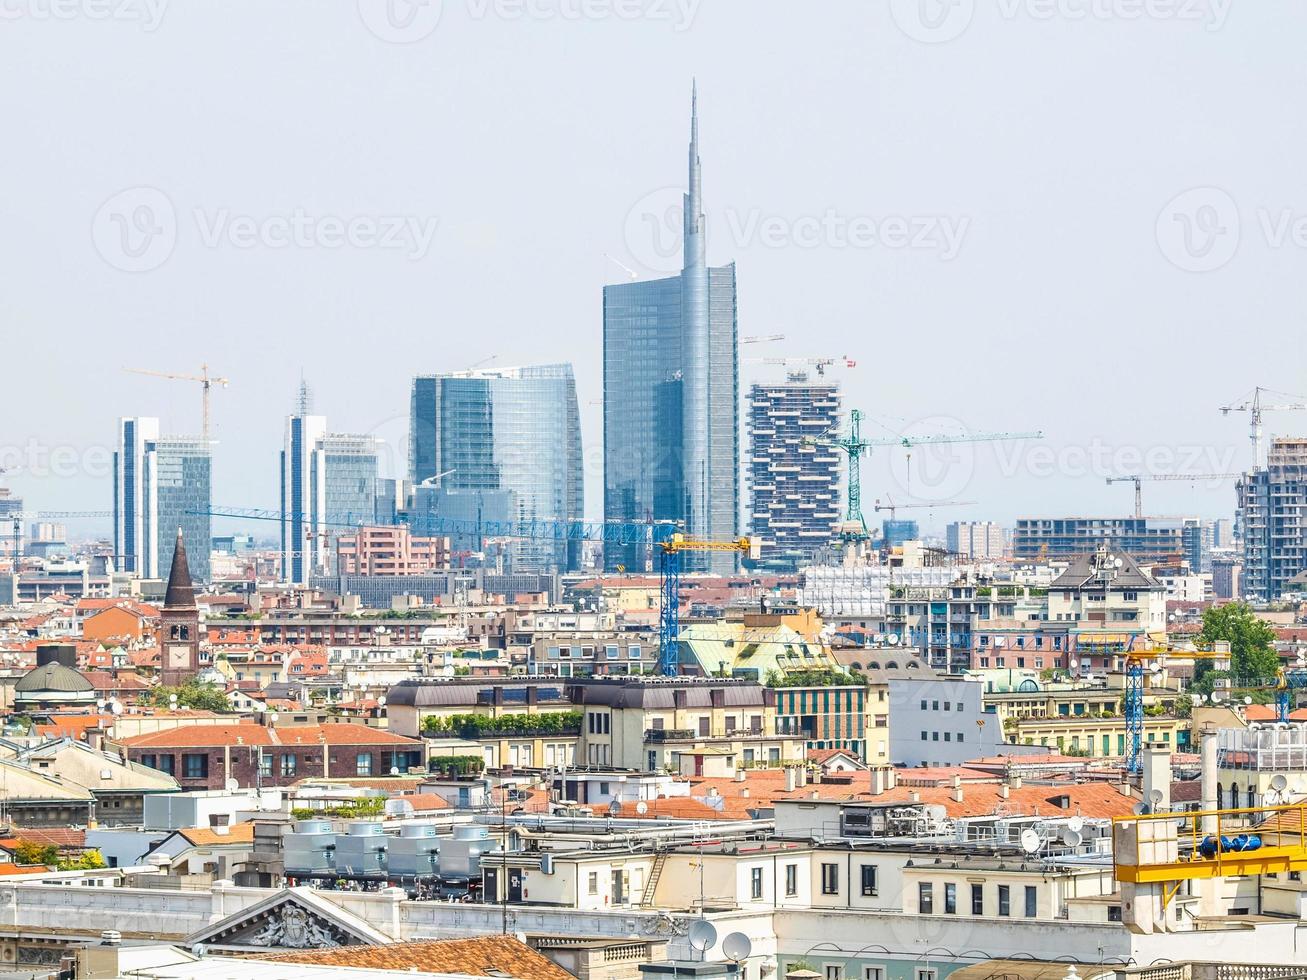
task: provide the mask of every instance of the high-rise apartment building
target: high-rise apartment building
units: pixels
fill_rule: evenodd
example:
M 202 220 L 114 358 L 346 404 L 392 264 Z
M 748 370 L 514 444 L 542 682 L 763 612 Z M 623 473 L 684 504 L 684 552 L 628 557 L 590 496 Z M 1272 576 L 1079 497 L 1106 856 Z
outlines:
M 447 535 L 462 540 L 440 522 L 512 521 L 577 522 L 583 519 L 583 481 L 579 411 L 575 383 L 570 363 L 510 368 L 477 370 L 414 378 L 411 397 L 410 468 L 415 500 L 421 498 L 422 521 L 413 521 L 414 533 L 426 536 Z M 581 542 L 564 533 L 554 536 L 543 526 L 538 537 L 515 539 L 510 548 L 515 571 L 544 571 L 579 568 Z
M 1307 439 L 1274 439 L 1269 452 L 1266 466 L 1245 475 L 1237 485 L 1238 516 L 1243 538 L 1243 593 L 1246 598 L 1265 601 L 1280 597 L 1288 581 L 1307 568 Z
M 954 554 L 975 560 L 988 560 L 1003 558 L 1005 550 L 1005 536 L 1003 526 L 989 521 L 966 521 L 948 523 L 946 530 L 946 549 Z
M 284 447 L 281 454 L 281 542 L 283 578 L 291 583 L 306 584 L 312 576 L 333 572 L 334 539 L 352 526 L 359 527 L 375 522 L 378 499 L 378 442 L 373 436 L 328 433 L 326 417 L 307 413 L 307 391 L 302 388 L 300 412 L 287 418 Z
M 840 402 L 837 385 L 823 381 L 811 382 L 805 373 L 791 374 L 784 383 L 755 383 L 750 390 L 748 414 L 750 495 L 749 533 L 760 541 L 760 566 L 790 571 L 811 560 L 819 549 L 830 543 L 840 518 L 840 450 L 813 440 L 840 424 Z
M 735 265 L 711 268 L 707 265 L 696 95 L 692 103 L 688 188 L 683 200 L 683 249 L 681 274 L 669 278 L 609 285 L 604 288 L 604 416 L 605 520 L 625 522 L 676 521 L 693 537 L 723 539 L 738 534 L 740 505 L 739 386 Z M 605 558 L 607 567 L 635 570 L 646 568 L 651 558 L 644 544 L 608 548 Z M 724 552 L 686 555 L 686 568 L 729 574 L 736 566 L 736 555 Z
M 158 418 L 138 417 L 120 419 L 114 462 L 114 549 L 118 569 L 147 578 L 160 578 L 171 566 L 177 534 L 180 528 L 188 552 L 190 573 L 196 581 L 208 582 L 211 539 L 211 454 L 209 444 L 200 438 L 160 436 Z

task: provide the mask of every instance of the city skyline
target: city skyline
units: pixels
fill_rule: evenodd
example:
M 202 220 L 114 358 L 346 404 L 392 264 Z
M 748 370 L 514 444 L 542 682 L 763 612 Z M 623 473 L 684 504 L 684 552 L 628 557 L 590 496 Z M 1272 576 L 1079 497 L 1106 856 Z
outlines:
M 429 107 L 440 130 L 483 134 L 469 152 L 417 169 L 431 144 L 409 129 L 423 88 L 403 92 L 370 123 L 337 78 L 319 78 L 333 113 L 296 116 L 282 96 L 268 102 L 242 78 L 200 92 L 213 102 L 234 98 L 255 125 L 277 132 L 270 167 L 255 168 L 232 152 L 245 125 L 223 111 L 211 119 L 212 158 L 184 181 L 185 148 L 144 120 L 185 121 L 163 84 L 145 100 L 121 100 L 126 125 L 106 127 L 52 74 L 52 97 L 109 150 L 114 163 L 93 174 L 69 151 L 61 186 L 18 158 L 3 163 L 10 184 L 28 188 L 13 216 L 30 234 L 3 254 L 14 282 L 4 304 L 15 327 L 8 353 L 17 363 L 42 363 L 38 339 L 70 323 L 99 323 L 99 330 L 62 352 L 62 366 L 98 377 L 96 396 L 73 390 L 3 435 L 4 448 L 30 471 L 2 477 L 30 510 L 102 508 L 110 487 L 111 416 L 160 416 L 172 431 L 199 431 L 198 394 L 187 386 L 120 374 L 122 365 L 191 372 L 207 360 L 232 379 L 232 387 L 213 396 L 216 501 L 274 507 L 279 490 L 265 461 L 281 445 L 272 404 L 303 366 L 324 391 L 351 391 L 337 424 L 385 439 L 389 476 L 404 473 L 405 389 L 412 370 L 456 370 L 498 353 L 502 362 L 542 363 L 573 347 L 585 445 L 588 516 L 601 514 L 599 320 L 594 288 L 624 278 L 605 252 L 643 275 L 660 274 L 661 243 L 630 234 L 658 214 L 682 159 L 683 90 L 698 73 L 704 111 L 732 128 L 713 144 L 708 260 L 739 262 L 741 334 L 787 333 L 776 354 L 854 354 L 861 365 L 842 378 L 849 403 L 888 426 L 1042 427 L 1042 445 L 976 448 L 967 487 L 911 485 L 981 502 L 946 518 L 1011 520 L 1037 503 L 1048 512 L 1129 513 L 1129 490 L 1102 481 L 1159 452 L 1156 471 L 1227 472 L 1247 465 L 1246 425 L 1216 409 L 1256 384 L 1300 392 L 1303 338 L 1281 296 L 1291 294 L 1294 252 L 1263 237 L 1295 200 L 1292 139 L 1268 117 L 1269 94 L 1293 85 L 1299 67 L 1275 39 L 1253 74 L 1235 74 L 1227 56 L 1204 45 L 1204 26 L 1149 20 L 1112 24 L 976 20 L 962 38 L 934 47 L 904 34 L 887 11 L 836 3 L 821 13 L 821 40 L 790 32 L 783 7 L 762 1 L 750 16 L 760 35 L 787 41 L 793 63 L 817 66 L 795 83 L 792 70 L 730 52 L 731 20 L 706 7 L 687 30 L 650 43 L 610 25 L 557 25 L 521 57 L 549 59 L 564 99 L 498 84 Z M 358 250 L 242 248 L 212 230 L 233 216 L 293 215 L 296 211 L 440 218 L 429 258 Z M 101 206 L 137 186 L 160 190 L 181 222 L 173 254 L 160 267 L 135 274 L 109 264 L 88 233 Z M 1239 204 L 1244 243 L 1221 269 L 1177 269 L 1157 242 L 1157 222 L 1177 195 L 1211 185 Z M 911 250 L 785 242 L 796 221 L 936 214 L 970 221 L 959 252 L 949 260 Z M 1102 383 L 1124 393 L 1085 413 L 1046 396 L 1079 378 L 1069 354 L 1085 336 L 1131 356 Z M 1008 70 L 1040 71 L 1046 58 L 1087 72 L 1117 31 L 1115 80 L 1071 118 L 1057 104 L 1080 104 L 1070 77 L 1041 92 L 1011 90 Z M 124 31 L 119 37 L 149 79 L 163 77 L 175 53 L 198 51 L 214 25 L 190 11 L 169 11 L 167 47 Z M 399 140 L 389 190 L 364 190 L 382 160 L 362 146 L 335 146 L 343 165 L 328 176 L 311 165 L 321 137 L 344 127 Z M 376 327 L 418 334 L 438 325 L 441 353 L 410 367 L 365 352 L 369 374 L 358 375 L 355 353 Z M 1150 512 L 1224 517 L 1234 510 L 1233 484 L 1150 486 Z M 406 49 L 385 45 L 354 23 L 312 21 L 298 28 L 410 77 Z M 1150 44 L 1162 44 L 1197 89 L 1172 118 L 1136 95 L 1155 67 Z M 48 64 L 110 75 L 92 30 L 73 25 L 48 52 Z M 1251 170 L 1200 137 L 1207 119 L 1235 120 L 1231 138 L 1277 148 Z M 1191 400 L 1124 381 L 1133 360 L 1162 362 L 1190 381 Z M 1214 360 L 1201 352 L 1247 320 L 1287 355 L 1276 365 L 1235 343 Z M 867 493 L 902 491 L 902 454 L 877 452 L 866 464 Z M 1117 157 L 1070 152 L 1087 140 L 1100 147 L 1123 125 L 1140 138 L 1128 181 Z M 650 77 L 615 93 L 593 85 L 593 75 L 615 55 Z M 900 87 L 928 105 L 953 105 L 946 130 L 898 112 Z M 450 42 L 462 26 L 455 17 L 410 52 L 440 50 L 456 71 L 469 55 Z M 1265 36 L 1265 12 L 1250 9 L 1220 27 L 1234 43 Z M 507 161 L 525 132 L 539 180 L 522 182 Z M 45 123 L 16 106 L 14 138 L 38 140 Z M 948 87 L 938 68 L 960 60 L 972 70 L 966 92 Z M 55 270 L 85 278 L 96 303 L 58 286 Z M 16 45 L 9 72 L 38 71 L 34 48 Z M 39 397 L 35 376 L 12 377 L 13 398 Z M 975 377 L 1000 378 L 980 404 L 966 395 Z M 486 38 L 512 38 L 512 23 L 472 24 Z M 1282 414 L 1269 429 L 1287 437 L 1307 423 Z M 130 328 L 142 343 L 128 356 L 113 339 Z M 523 289 L 495 289 L 509 268 Z M 239 17 L 219 30 L 243 37 Z M 761 377 L 744 364 L 742 387 Z

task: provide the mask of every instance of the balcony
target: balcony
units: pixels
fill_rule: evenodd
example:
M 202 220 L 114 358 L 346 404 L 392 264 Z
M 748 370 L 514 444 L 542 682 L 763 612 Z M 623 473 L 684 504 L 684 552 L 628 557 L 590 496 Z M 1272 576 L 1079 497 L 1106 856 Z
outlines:
M 652 729 L 645 729 L 644 740 L 651 743 L 660 743 L 672 741 L 691 741 L 701 737 L 706 738 L 710 736 L 701 736 L 693 729 Z

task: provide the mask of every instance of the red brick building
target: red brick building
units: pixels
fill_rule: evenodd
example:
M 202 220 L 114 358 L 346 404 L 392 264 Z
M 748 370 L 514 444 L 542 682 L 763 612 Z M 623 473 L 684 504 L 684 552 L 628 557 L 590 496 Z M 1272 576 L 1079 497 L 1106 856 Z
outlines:
M 425 768 L 425 746 L 421 741 L 366 726 L 347 723 L 276 727 L 247 722 L 234 722 L 230 724 L 185 726 L 123 739 L 117 743 L 128 759 L 173 775 L 185 790 L 222 790 L 230 777 L 241 787 L 284 787 L 306 778 L 337 778 L 363 776 L 386 776 L 394 770 L 406 774 L 410 768 Z

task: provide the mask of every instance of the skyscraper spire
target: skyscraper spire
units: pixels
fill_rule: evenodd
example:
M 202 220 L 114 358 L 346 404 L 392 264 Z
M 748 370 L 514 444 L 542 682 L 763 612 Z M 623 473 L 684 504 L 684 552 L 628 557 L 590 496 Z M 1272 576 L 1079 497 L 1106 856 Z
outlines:
M 692 82 L 691 132 L 689 145 L 688 190 L 684 198 L 684 220 L 683 265 L 686 270 L 706 266 L 706 251 L 704 239 L 705 225 L 702 203 L 702 175 L 698 141 L 697 80 Z

